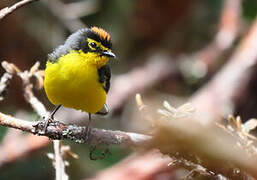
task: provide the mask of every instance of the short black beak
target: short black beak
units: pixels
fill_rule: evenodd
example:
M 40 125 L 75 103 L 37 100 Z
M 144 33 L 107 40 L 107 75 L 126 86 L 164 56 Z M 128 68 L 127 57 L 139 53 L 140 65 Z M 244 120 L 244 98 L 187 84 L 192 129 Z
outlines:
M 104 51 L 101 53 L 104 57 L 105 56 L 113 58 L 116 58 L 116 56 L 113 52 L 109 51 Z

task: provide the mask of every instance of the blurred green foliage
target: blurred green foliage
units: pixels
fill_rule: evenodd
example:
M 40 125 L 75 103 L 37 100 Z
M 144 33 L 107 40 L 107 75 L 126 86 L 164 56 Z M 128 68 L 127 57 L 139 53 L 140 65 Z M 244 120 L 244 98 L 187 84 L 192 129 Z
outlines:
M 9 128 L 0 126 L 0 142 L 2 142 L 2 140 L 6 133 L 8 129 Z
M 0 170 L 0 179 L 3 180 L 18 180 L 16 179 L 23 180 L 29 180 L 27 179 L 35 180 L 39 180 L 54 179 L 54 174 L 55 172 L 50 160 L 47 157 L 44 152 L 45 151 L 40 151 L 41 156 L 31 156 L 30 158 L 22 159 L 21 160 L 6 166 Z
M 245 0 L 243 1 L 243 5 L 242 7 L 243 13 L 242 13 L 244 18 L 250 21 L 253 21 L 255 18 L 257 14 L 257 1 L 255 0 Z

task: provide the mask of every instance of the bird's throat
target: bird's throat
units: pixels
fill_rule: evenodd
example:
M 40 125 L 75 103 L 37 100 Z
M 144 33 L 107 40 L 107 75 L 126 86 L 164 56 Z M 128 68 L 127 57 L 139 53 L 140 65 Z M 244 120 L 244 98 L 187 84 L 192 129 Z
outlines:
M 92 65 L 96 65 L 97 68 L 100 68 L 106 64 L 109 60 L 109 58 L 105 56 L 100 55 L 99 53 L 91 52 L 84 53 L 81 49 L 79 52 L 78 52 L 81 57 L 83 57 L 83 58 L 87 63 Z

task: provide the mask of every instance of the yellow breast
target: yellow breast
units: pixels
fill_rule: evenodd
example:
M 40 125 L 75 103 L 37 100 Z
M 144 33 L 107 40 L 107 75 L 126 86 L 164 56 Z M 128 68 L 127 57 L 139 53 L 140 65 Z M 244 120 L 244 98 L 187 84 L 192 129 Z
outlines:
M 66 107 L 73 108 L 79 110 L 85 111 L 91 113 L 95 113 L 100 110 L 103 106 L 106 100 L 106 93 L 103 88 L 99 81 L 97 66 L 92 60 L 98 59 L 92 54 L 85 54 L 77 51 L 73 51 L 68 54 L 59 58 L 59 60 L 57 63 L 47 62 L 45 73 L 44 87 L 47 95 L 52 104 L 58 105 L 60 104 Z

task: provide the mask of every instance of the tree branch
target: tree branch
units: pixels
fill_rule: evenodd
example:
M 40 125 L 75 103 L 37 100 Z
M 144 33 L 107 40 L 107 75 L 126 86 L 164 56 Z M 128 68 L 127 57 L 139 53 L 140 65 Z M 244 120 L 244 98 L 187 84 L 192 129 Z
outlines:
M 54 165 L 55 163 L 56 175 L 56 180 L 68 180 L 69 178 L 65 171 L 65 163 L 62 157 L 61 149 L 62 145 L 61 147 L 61 141 L 59 140 L 53 140 L 55 159 L 54 157 L 55 162 Z
M 13 12 L 17 9 L 20 8 L 25 5 L 31 3 L 35 1 L 39 1 L 37 0 L 23 0 L 19 2 L 10 7 L 7 7 L 0 10 L 0 20 L 1 20 L 5 17 Z
M 227 50 L 232 46 L 239 33 L 240 27 L 240 22 L 241 8 L 242 0 L 225 0 L 224 3 L 219 22 L 219 28 L 214 38 L 210 43 L 200 50 L 196 52 L 190 57 L 182 57 L 181 66 L 184 74 L 188 76 L 194 76 L 197 78 L 201 78 L 205 76 L 214 72 L 217 64 L 217 59 Z M 202 71 L 204 73 L 198 73 Z
M 234 108 L 233 110 L 235 100 L 246 91 L 243 90 L 247 87 L 247 84 L 252 76 L 251 76 L 256 70 L 256 68 L 252 68 L 257 65 L 257 18 L 255 21 L 251 27 L 249 31 L 242 40 L 239 45 L 235 52 L 229 60 L 219 72 L 215 75 L 213 79 L 191 97 L 191 101 L 197 109 L 202 110 L 197 115 L 198 119 L 205 123 L 212 121 L 216 121 L 228 116 L 229 114 L 233 114 Z
M 239 31 L 239 27 L 241 11 L 241 6 L 242 0 L 225 0 L 224 4 L 220 19 L 219 29 L 213 41 L 206 47 L 195 54 L 195 58 L 203 62 L 207 65 L 208 69 L 209 70 L 213 70 L 215 61 L 224 51 L 231 47 L 234 41 L 237 36 Z
M 85 126 L 79 126 L 72 124 L 67 125 L 58 121 L 50 122 L 47 128 L 45 133 L 42 133 L 44 126 L 44 121 L 37 121 L 31 122 L 9 116 L 0 112 L 0 125 L 6 126 L 24 131 L 38 135 L 42 136 L 46 136 L 52 139 L 58 139 L 56 140 L 65 139 L 69 139 L 79 143 L 87 143 L 99 145 L 118 145 L 123 144 L 129 146 L 135 146 L 140 144 L 145 141 L 149 140 L 152 137 L 145 135 L 140 134 L 118 131 L 106 130 L 102 129 L 92 128 L 89 127 L 90 133 L 89 137 L 87 133 Z
M 113 111 L 117 110 L 127 99 L 136 93 L 141 92 L 147 89 L 157 83 L 163 80 L 173 74 L 178 74 L 177 67 L 176 63 L 169 57 L 161 55 L 155 55 L 142 67 L 137 67 L 125 74 L 117 76 L 114 80 L 111 87 L 110 91 L 108 94 L 107 103 Z
M 4 98 L 4 94 L 9 84 L 9 83 L 13 76 L 9 73 L 7 72 L 1 77 L 0 82 L 0 100 L 1 102 Z
M 70 6 L 65 4 L 62 1 L 58 0 L 53 1 L 53 0 L 47 0 L 43 1 L 42 2 L 54 17 L 64 26 L 71 32 L 73 32 L 81 28 L 85 27 L 85 25 L 80 19 L 76 17 L 74 18 L 69 18 L 67 15 L 67 11 L 70 10 L 66 8 Z M 83 12 L 86 13 L 90 13 L 90 10 L 91 9 L 86 9 L 89 10 L 88 12 Z M 72 14 L 74 14 L 73 12 Z M 82 6 L 81 7 L 82 9 Z

